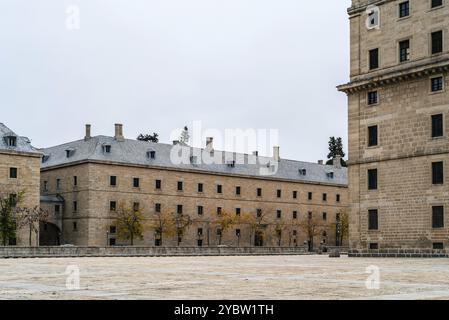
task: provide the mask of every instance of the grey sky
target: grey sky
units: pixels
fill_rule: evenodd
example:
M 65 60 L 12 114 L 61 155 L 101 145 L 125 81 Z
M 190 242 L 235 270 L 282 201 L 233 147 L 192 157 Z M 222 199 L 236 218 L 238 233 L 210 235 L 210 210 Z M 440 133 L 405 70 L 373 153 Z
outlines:
M 348 81 L 349 36 L 346 10 L 351 0 L 301 1 L 297 0 L 109 0 L 0 0 L 0 120 L 20 134 L 29 136 L 36 147 L 46 147 L 82 138 L 84 123 L 92 123 L 92 134 L 113 135 L 114 122 L 124 123 L 125 137 L 135 138 L 139 132 L 160 132 L 162 142 L 169 142 L 171 130 L 200 119 L 204 128 L 280 129 L 281 157 L 309 161 L 326 158 L 328 136 L 343 136 L 347 152 L 347 112 L 345 95 L 337 92 L 335 86 Z M 70 31 L 66 28 L 66 7 L 72 4 L 80 7 L 80 30 Z

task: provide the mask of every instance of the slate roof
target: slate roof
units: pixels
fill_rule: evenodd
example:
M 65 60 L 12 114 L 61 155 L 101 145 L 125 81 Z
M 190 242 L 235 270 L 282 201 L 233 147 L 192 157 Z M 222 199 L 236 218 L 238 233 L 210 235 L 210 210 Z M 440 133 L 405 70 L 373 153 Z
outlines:
M 154 143 L 127 139 L 118 142 L 114 137 L 102 136 L 96 136 L 86 140 L 78 140 L 61 145 L 43 149 L 45 161 L 40 165 L 42 169 L 88 160 L 97 161 L 109 161 L 117 163 L 176 169 L 192 170 L 201 172 L 275 178 L 317 183 L 347 185 L 347 168 L 338 169 L 332 166 L 282 159 L 277 164 L 272 158 L 228 152 L 214 150 L 214 157 L 226 160 L 224 162 L 210 164 L 200 163 L 191 158 L 192 154 L 200 158 L 210 154 L 208 150 L 183 146 L 179 147 L 187 153 L 182 164 L 171 160 L 171 154 L 174 149 L 172 144 Z M 245 161 L 236 161 L 235 165 L 231 165 L 236 156 Z M 155 151 L 155 159 L 151 158 L 149 151 Z M 110 146 L 110 153 L 105 152 L 106 146 Z
M 5 125 L 2 123 L 0 123 L 0 151 L 26 152 L 31 153 L 35 153 L 39 154 L 40 153 L 37 149 L 32 146 L 30 141 L 27 137 L 23 137 L 19 136 Z M 9 146 L 8 141 L 8 137 L 16 137 L 16 146 Z

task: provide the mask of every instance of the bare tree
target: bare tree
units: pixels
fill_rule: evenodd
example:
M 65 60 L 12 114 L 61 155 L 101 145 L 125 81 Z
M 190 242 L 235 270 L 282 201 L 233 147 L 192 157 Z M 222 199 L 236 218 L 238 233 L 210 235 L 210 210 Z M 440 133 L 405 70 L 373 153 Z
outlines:
M 118 209 L 115 214 L 115 220 L 117 228 L 119 238 L 129 240 L 132 247 L 134 244 L 134 239 L 136 238 L 143 239 L 143 226 L 142 224 L 143 218 L 140 210 L 135 210 L 135 208 L 129 207 L 124 203 L 120 203 Z
M 23 228 L 27 227 L 29 231 L 29 246 L 32 247 L 32 238 L 33 232 L 36 236 L 39 231 L 39 223 L 42 222 L 47 223 L 49 215 L 48 211 L 42 209 L 38 206 L 32 208 L 18 208 L 18 215 L 17 224 L 19 228 Z

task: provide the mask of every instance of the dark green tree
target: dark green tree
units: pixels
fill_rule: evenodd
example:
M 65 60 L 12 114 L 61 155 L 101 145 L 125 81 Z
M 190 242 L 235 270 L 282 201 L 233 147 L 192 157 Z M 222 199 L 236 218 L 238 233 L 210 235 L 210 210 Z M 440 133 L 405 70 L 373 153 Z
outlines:
M 159 141 L 159 134 L 153 132 L 153 134 L 140 134 L 137 138 L 137 140 L 142 141 L 158 143 Z
M 15 239 L 17 235 L 18 215 L 18 209 L 17 205 L 21 202 L 24 193 L 22 191 L 18 194 L 0 195 L 0 239 L 4 247 L 8 244 L 10 240 Z
M 343 150 L 343 145 L 342 138 L 340 137 L 336 138 L 331 136 L 328 143 L 329 147 L 329 152 L 327 156 L 328 160 L 326 164 L 331 165 L 333 164 L 333 159 L 334 159 L 338 156 L 342 157 L 341 158 L 341 162 L 342 166 L 346 167 L 347 165 L 344 159 L 345 155 L 344 151 Z

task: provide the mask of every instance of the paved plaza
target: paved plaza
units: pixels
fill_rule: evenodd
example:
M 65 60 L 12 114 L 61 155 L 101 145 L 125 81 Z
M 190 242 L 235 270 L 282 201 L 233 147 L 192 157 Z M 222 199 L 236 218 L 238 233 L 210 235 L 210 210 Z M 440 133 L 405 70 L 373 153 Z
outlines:
M 41 259 L 0 259 L 0 299 L 244 299 L 449 299 L 449 259 L 390 259 L 368 258 L 333 258 L 318 256 L 262 256 L 240 257 L 164 257 L 142 258 L 63 258 Z M 376 278 L 377 269 L 379 273 L 378 290 Z M 79 290 L 76 275 L 79 269 Z

